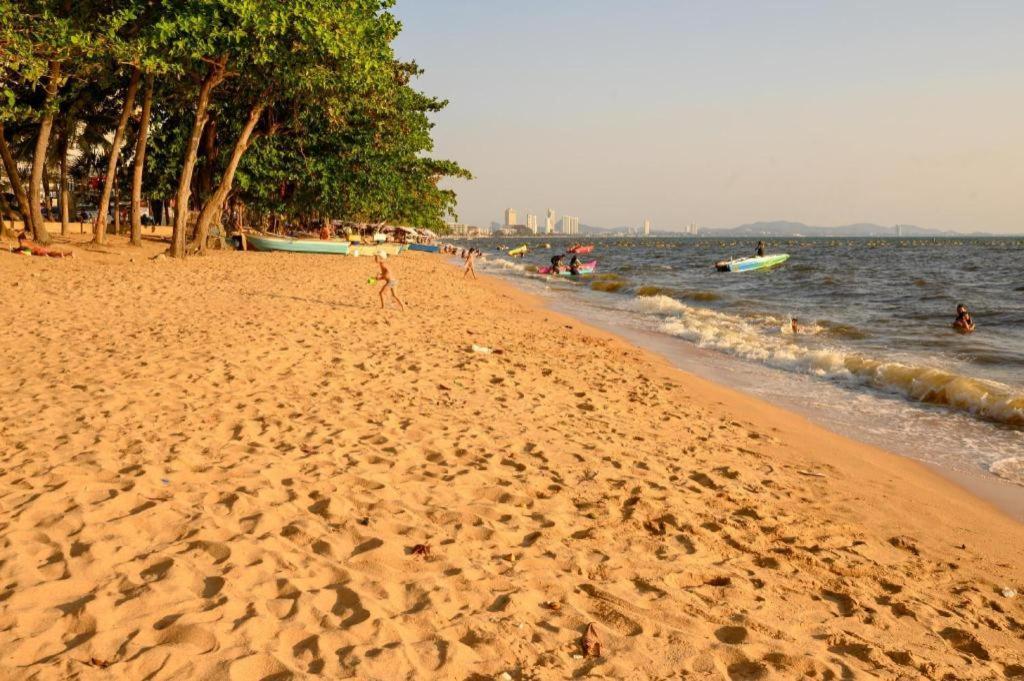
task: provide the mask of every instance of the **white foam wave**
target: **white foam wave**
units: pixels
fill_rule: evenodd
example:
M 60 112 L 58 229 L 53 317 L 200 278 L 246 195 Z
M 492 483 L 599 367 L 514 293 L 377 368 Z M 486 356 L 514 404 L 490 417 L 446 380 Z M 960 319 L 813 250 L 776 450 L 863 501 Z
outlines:
M 490 269 L 494 269 L 521 272 L 528 272 L 527 268 L 523 263 L 515 262 L 500 258 L 489 258 L 480 262 L 481 268 L 485 270 Z
M 996 475 L 1007 480 L 1024 485 L 1024 457 L 1009 457 L 994 462 L 989 466 L 989 470 Z
M 634 304 L 639 311 L 664 317 L 660 331 L 691 341 L 698 345 L 782 369 L 853 381 L 879 389 L 895 392 L 917 401 L 946 406 L 1009 425 L 1024 425 L 1024 394 L 1004 384 L 965 376 L 947 370 L 871 357 L 836 346 L 828 347 L 810 347 L 799 343 L 799 335 L 765 332 L 750 320 L 711 310 L 691 307 L 666 296 L 655 296 L 648 298 L 637 298 Z

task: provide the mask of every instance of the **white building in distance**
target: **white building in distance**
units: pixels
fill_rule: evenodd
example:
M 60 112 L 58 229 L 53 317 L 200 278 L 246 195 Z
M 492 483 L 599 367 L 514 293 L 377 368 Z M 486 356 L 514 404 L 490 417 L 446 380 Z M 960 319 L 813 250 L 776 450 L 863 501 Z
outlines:
M 650 236 L 651 230 L 651 223 L 650 219 L 645 218 L 643 222 L 643 234 L 646 238 L 646 236 Z
M 517 211 L 513 208 L 507 208 L 505 211 L 505 221 L 504 223 L 506 227 L 518 224 L 517 215 Z
M 564 235 L 575 235 L 579 233 L 579 217 L 566 215 L 562 219 L 562 229 L 561 233 Z
M 527 228 L 531 231 L 531 233 L 536 235 L 538 232 L 538 219 L 537 215 L 533 214 L 526 214 L 526 224 Z
M 555 211 L 552 208 L 547 209 L 547 214 L 545 226 L 545 234 L 549 235 L 553 234 L 555 230 L 555 226 L 557 222 L 556 215 Z

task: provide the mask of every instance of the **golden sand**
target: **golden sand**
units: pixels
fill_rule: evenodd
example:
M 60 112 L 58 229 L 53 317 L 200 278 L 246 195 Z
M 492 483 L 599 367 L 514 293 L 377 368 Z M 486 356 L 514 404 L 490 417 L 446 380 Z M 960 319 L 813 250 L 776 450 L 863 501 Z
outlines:
M 392 261 L 409 312 L 379 311 L 369 259 L 224 252 L 183 262 L 149 259 L 161 246 L 132 250 L 116 238 L 113 245 L 61 261 L 0 253 L 0 348 L 0 676 L 15 679 L 415 679 L 712 678 L 1004 678 L 1024 673 L 1024 537 L 1023 527 L 913 462 L 834 436 L 799 417 L 685 374 L 607 334 L 539 308 L 535 301 L 492 280 L 467 281 L 440 256 L 408 252 Z M 503 353 L 472 353 L 471 344 Z

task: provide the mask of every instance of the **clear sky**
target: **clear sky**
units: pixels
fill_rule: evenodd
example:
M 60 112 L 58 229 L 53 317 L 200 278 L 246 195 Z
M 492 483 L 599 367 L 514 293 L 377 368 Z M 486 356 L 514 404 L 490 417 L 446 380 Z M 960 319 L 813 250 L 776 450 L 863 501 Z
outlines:
M 874 1 L 736 2 L 725 0 L 398 0 L 395 12 L 405 25 L 396 50 L 427 69 L 417 87 L 452 102 L 435 120 L 436 155 L 455 159 L 474 173 L 476 180 L 456 183 L 461 221 L 487 226 L 509 206 L 543 216 L 547 207 L 598 226 L 636 225 L 649 216 L 656 229 L 675 229 L 694 221 L 703 226 L 727 227 L 751 221 L 783 219 L 823 225 L 871 222 L 975 231 L 1024 232 L 1024 1 Z

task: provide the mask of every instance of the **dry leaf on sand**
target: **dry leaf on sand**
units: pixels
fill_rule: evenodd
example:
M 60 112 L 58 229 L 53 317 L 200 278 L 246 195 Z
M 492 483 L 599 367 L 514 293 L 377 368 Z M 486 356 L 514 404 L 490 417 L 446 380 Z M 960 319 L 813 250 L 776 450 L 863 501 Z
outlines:
M 602 644 L 593 623 L 589 623 L 582 639 L 582 646 L 584 654 L 589 657 L 600 657 L 602 654 Z

